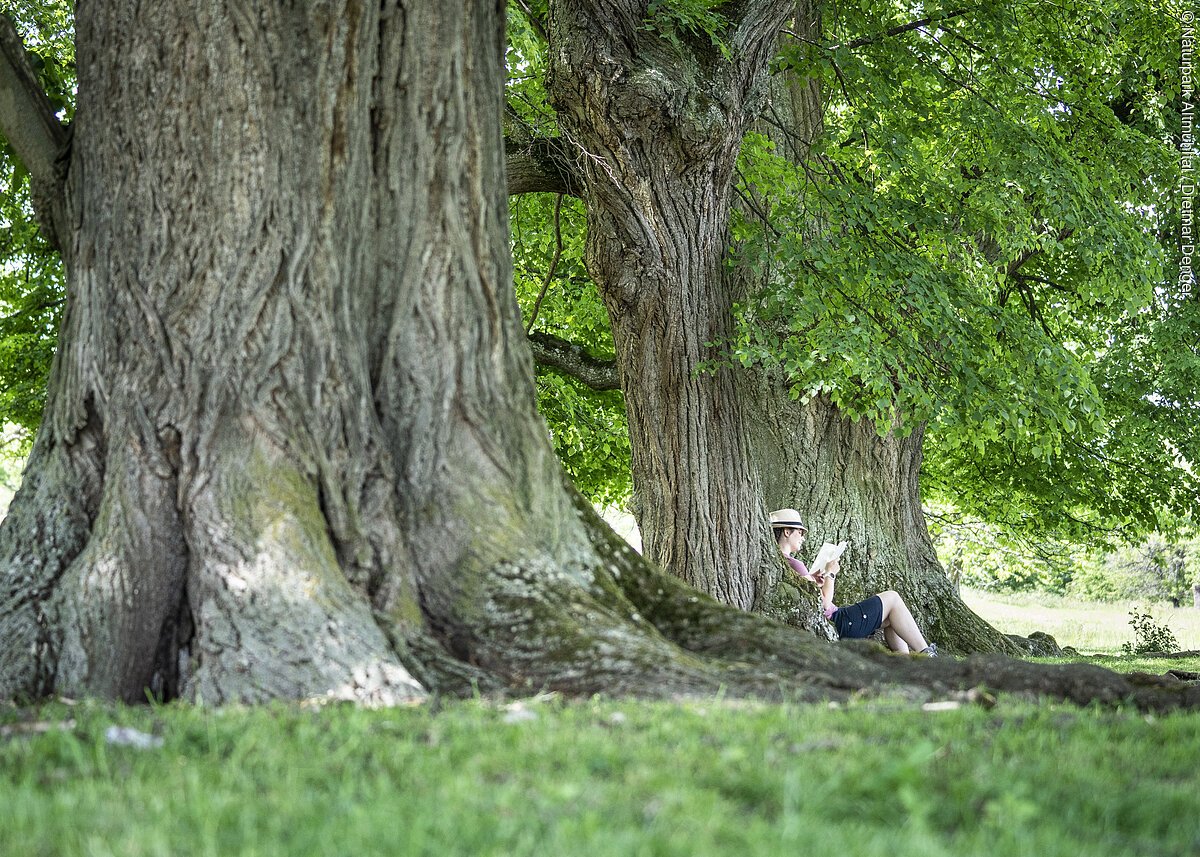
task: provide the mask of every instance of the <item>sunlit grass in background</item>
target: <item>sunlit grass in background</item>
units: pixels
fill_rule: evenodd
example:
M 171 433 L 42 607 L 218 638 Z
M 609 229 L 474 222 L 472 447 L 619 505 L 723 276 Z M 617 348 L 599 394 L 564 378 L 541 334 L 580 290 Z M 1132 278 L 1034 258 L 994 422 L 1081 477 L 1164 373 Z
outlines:
M 999 594 L 964 588 L 962 592 L 963 600 L 984 619 L 1003 632 L 1026 636 L 1035 631 L 1042 631 L 1054 637 L 1060 646 L 1073 646 L 1082 653 L 1094 652 L 1112 654 L 1120 653 L 1122 643 L 1132 642 L 1134 634 L 1130 624 L 1130 611 L 1135 608 L 1144 609 L 1147 605 L 1143 602 L 1111 603 L 1085 602 L 1037 593 Z M 1168 626 L 1175 636 L 1182 650 L 1200 650 L 1200 611 L 1191 607 L 1175 608 L 1168 604 L 1157 603 L 1148 606 L 1157 624 Z

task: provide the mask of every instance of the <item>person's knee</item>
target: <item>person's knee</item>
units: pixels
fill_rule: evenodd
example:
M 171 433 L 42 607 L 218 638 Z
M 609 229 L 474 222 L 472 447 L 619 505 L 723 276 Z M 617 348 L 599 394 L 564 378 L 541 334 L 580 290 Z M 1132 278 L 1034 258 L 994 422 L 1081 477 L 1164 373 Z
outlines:
M 878 594 L 885 607 L 889 608 L 899 603 L 902 603 L 902 598 L 895 590 L 887 590 Z

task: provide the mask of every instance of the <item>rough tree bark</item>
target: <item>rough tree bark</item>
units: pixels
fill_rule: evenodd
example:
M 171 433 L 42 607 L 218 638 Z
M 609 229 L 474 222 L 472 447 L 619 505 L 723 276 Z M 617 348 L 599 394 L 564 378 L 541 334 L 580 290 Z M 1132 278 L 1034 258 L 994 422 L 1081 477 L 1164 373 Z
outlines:
M 592 5 L 558 1 L 551 8 L 550 87 L 565 139 L 575 147 L 588 214 L 588 268 L 610 313 L 629 424 L 636 512 L 646 556 L 727 604 L 763 610 L 798 625 L 821 631 L 812 594 L 791 586 L 761 525 L 767 507 L 796 506 L 812 518 L 814 540 L 848 539 L 856 546 L 847 559 L 845 599 L 895 587 L 909 600 L 931 636 L 952 651 L 1009 650 L 1008 641 L 968 609 L 950 589 L 930 543 L 919 500 L 921 434 L 880 438 L 870 425 L 850 423 L 825 401 L 796 405 L 771 367 L 705 367 L 731 338 L 733 303 L 759 286 L 725 265 L 733 172 L 742 137 L 762 110 L 766 70 L 781 25 L 790 13 L 795 36 L 819 39 L 819 3 L 745 3 L 726 58 L 705 40 L 674 47 L 643 25 L 646 4 L 627 2 Z M 820 90 L 816 81 L 777 76 L 769 128 L 781 152 L 799 164 L 823 130 Z M 560 166 L 544 173 L 551 179 L 571 171 Z M 511 192 L 531 186 L 525 177 Z
M 500 123 L 502 15 L 494 5 L 331 2 L 290 6 L 165 2 L 140 11 L 116 2 L 84 4 L 77 15 L 79 103 L 64 203 L 69 225 L 69 304 L 45 418 L 25 481 L 0 534 L 0 697 L 83 693 L 134 700 L 146 691 L 211 702 L 325 695 L 388 703 L 472 679 L 487 686 L 552 686 L 570 690 L 716 689 L 722 677 L 660 637 L 616 591 L 562 480 L 533 403 L 529 359 L 511 289 Z
M 646 26 L 647 4 L 631 0 L 590 3 L 565 0 L 551 4 L 549 89 L 565 139 L 575 148 L 588 212 L 587 266 L 609 311 L 628 418 L 637 517 L 646 557 L 724 602 L 747 609 L 755 604 L 761 567 L 771 548 L 762 528 L 749 523 L 765 521 L 764 499 L 747 444 L 743 409 L 732 370 L 706 366 L 721 355 L 714 345 L 731 339 L 736 281 L 726 269 L 733 172 L 742 137 L 763 103 L 767 64 L 790 5 L 780 0 L 753 0 L 738 7 L 727 58 L 707 40 L 685 36 L 673 44 Z
M 168 0 L 136 11 L 116 1 L 81 4 L 77 18 L 80 104 L 64 198 L 70 242 L 69 303 L 46 413 L 25 480 L 0 533 L 0 699 L 76 693 L 137 701 L 149 690 L 209 703 L 316 697 L 390 703 L 473 687 L 671 695 L 725 693 L 810 698 L 896 684 L 920 698 L 978 684 L 987 665 L 864 656 L 722 604 L 659 572 L 627 548 L 563 482 L 534 405 L 528 354 L 509 280 L 500 121 L 502 7 L 486 4 L 317 2 L 291 7 L 262 3 Z M 1034 667 L 1013 670 L 1003 686 L 1081 699 L 1132 700 L 1151 710 L 1200 705 L 1200 688 L 1143 686 L 1102 670 L 1060 673 Z M 13 120 L 0 97 L 0 131 Z

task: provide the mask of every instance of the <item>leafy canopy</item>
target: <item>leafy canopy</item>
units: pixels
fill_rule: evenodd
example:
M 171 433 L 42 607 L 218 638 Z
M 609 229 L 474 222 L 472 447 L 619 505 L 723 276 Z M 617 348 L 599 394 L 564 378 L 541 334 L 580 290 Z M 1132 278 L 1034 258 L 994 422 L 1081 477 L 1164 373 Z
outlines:
M 1042 4 L 836 4 L 824 8 L 821 39 L 788 44 L 776 71 L 821 82 L 824 130 L 803 164 L 787 163 L 762 134 L 747 139 L 742 158 L 742 191 L 771 225 L 746 217 L 735 223 L 736 261 L 758 272 L 768 287 L 743 306 L 736 360 L 779 362 L 793 375 L 796 396 L 826 395 L 848 414 L 874 420 L 884 432 L 929 421 L 926 487 L 987 520 L 1084 536 L 1100 524 L 1149 528 L 1165 509 L 1189 509 L 1200 495 L 1193 466 L 1200 458 L 1198 303 L 1194 290 L 1180 289 L 1177 274 L 1179 81 L 1177 3 L 1088 0 L 1048 13 Z M 31 223 L 28 178 L 4 144 L 0 160 L 0 420 L 36 427 L 64 295 L 61 264 Z M 578 201 L 556 198 L 530 195 L 513 201 L 513 244 L 517 293 L 532 329 L 559 334 L 603 357 L 613 355 L 606 316 L 584 268 L 584 214 Z M 620 502 L 629 495 L 628 441 L 619 393 L 596 393 L 561 373 L 538 371 L 539 398 L 557 450 L 581 489 L 598 502 Z M 528 0 L 510 8 L 508 114 L 513 137 L 554 136 L 555 120 L 544 93 L 546 0 Z M 32 53 L 44 86 L 65 120 L 71 118 L 74 82 L 71 10 L 63 0 L 40 0 L 7 7 Z M 647 27 L 668 38 L 720 38 L 722 3 L 690 0 L 647 7 Z
M 1179 31 L 1175 5 L 1089 0 L 1049 16 L 1041 4 L 841 4 L 823 9 L 824 32 L 819 39 L 787 43 L 775 73 L 819 82 L 822 94 L 821 134 L 802 163 L 789 163 L 765 134 L 750 134 L 743 149 L 740 192 L 748 205 L 734 225 L 734 259 L 768 285 L 741 307 L 740 337 L 730 346 L 733 359 L 781 364 L 794 378 L 794 396 L 826 396 L 850 416 L 873 420 L 882 433 L 928 422 L 925 490 L 975 517 L 1020 530 L 1088 541 L 1101 529 L 1187 528 L 1200 491 L 1191 463 L 1200 461 L 1196 296 L 1177 285 L 1178 179 L 1178 65 L 1167 33 Z M 519 11 L 511 17 L 509 108 L 539 134 L 554 135 L 554 123 L 542 89 L 545 42 Z M 579 266 L 569 290 L 550 288 L 536 324 L 608 354 L 600 304 Z M 578 409 L 562 413 L 558 388 L 546 389 L 543 376 L 543 408 L 576 477 L 590 458 L 612 463 L 611 444 L 582 430 Z M 518 292 L 528 309 L 549 263 L 549 203 L 520 219 L 518 248 L 540 230 L 541 256 L 517 251 Z M 620 405 L 574 385 L 572 404 L 604 409 L 604 432 L 620 424 Z M 712 35 L 681 12 L 670 19 L 696 36 Z M 581 236 L 565 252 L 582 259 Z M 776 126 L 770 135 L 779 140 L 796 129 Z
M 1162 507 L 1183 509 L 1200 497 L 1200 485 L 1187 463 L 1200 461 L 1196 430 L 1196 350 L 1168 351 L 1190 325 L 1196 295 L 1180 291 L 1170 242 L 1180 167 L 1170 135 L 1178 126 L 1176 40 L 1162 37 L 1179 27 L 1168 6 L 1116 0 L 1090 0 L 1048 13 L 1044 4 L 840 5 L 827 9 L 825 40 L 789 44 L 780 63 L 787 73 L 821 82 L 824 131 L 802 164 L 788 163 L 765 135 L 751 136 L 742 153 L 742 191 L 753 204 L 735 226 L 736 261 L 756 271 L 768 286 L 741 307 L 736 359 L 781 364 L 795 380 L 795 396 L 825 396 L 850 417 L 872 419 L 882 433 L 929 422 L 928 486 L 987 519 L 1037 523 L 1082 537 L 1098 526 L 1125 523 L 1152 528 Z M 1138 368 L 1156 360 L 1173 362 L 1171 371 L 1149 375 Z

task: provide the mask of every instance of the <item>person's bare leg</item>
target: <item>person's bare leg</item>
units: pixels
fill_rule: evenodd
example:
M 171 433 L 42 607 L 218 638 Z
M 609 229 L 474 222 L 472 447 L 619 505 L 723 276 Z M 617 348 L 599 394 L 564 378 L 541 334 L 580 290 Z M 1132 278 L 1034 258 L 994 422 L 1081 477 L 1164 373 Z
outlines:
M 889 626 L 885 626 L 883 630 L 886 642 L 891 650 L 901 653 L 910 653 L 909 645 Z
M 911 649 L 919 652 L 925 649 L 928 645 L 909 609 L 899 594 L 891 590 L 879 593 L 883 606 L 883 623 L 886 638 L 890 630 Z

